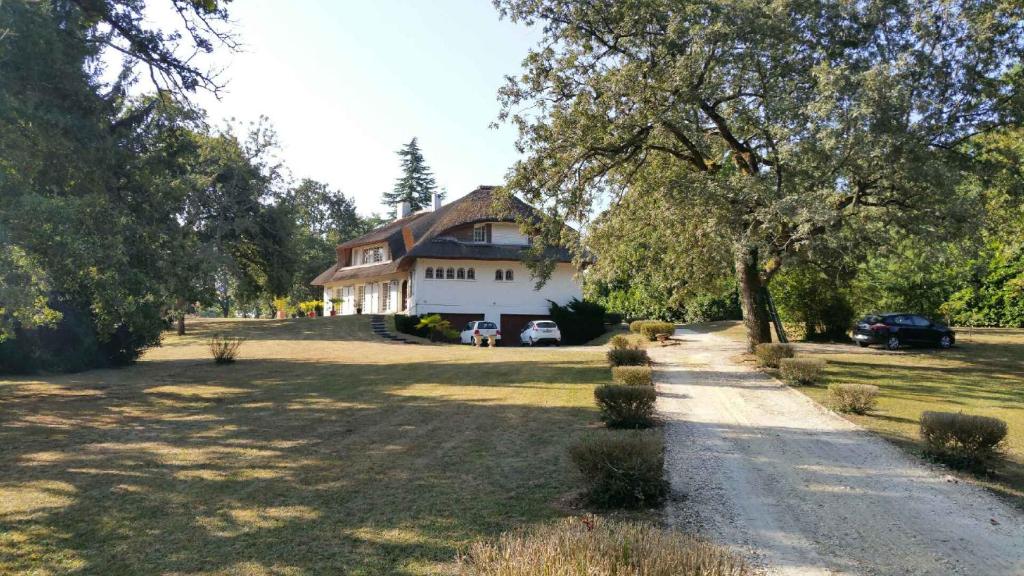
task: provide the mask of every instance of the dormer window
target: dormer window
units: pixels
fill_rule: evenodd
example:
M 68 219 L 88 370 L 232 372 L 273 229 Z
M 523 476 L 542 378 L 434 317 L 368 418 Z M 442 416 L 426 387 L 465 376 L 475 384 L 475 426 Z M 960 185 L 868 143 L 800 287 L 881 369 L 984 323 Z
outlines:
M 476 224 L 473 229 L 473 241 L 482 243 L 487 241 L 486 226 L 485 224 Z
M 384 250 L 383 246 L 375 246 L 377 247 L 366 248 L 362 250 L 362 264 L 372 264 L 384 262 Z

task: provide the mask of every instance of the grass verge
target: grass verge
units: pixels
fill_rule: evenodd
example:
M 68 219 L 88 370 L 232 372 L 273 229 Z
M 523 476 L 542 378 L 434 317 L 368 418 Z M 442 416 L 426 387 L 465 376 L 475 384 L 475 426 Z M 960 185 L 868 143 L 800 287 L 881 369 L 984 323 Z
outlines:
M 598 424 L 592 385 L 611 381 L 602 351 L 540 349 L 526 355 L 516 348 L 479 349 L 461 346 L 406 346 L 385 343 L 371 335 L 368 318 L 330 317 L 288 320 L 191 321 L 187 337 L 173 336 L 131 368 L 0 380 L 0 574 L 428 574 L 445 569 L 462 546 L 527 524 L 554 520 L 566 514 L 560 503 L 579 486 L 566 454 L 567 446 L 585 429 Z M 247 339 L 234 365 L 214 365 L 206 341 L 215 332 Z

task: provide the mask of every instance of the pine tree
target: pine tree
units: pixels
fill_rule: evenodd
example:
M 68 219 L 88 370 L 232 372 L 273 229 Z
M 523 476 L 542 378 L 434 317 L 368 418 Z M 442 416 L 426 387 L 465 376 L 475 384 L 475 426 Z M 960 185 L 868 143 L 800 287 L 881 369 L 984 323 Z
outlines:
M 432 196 L 437 190 L 437 185 L 431 171 L 425 162 L 415 137 L 410 142 L 402 147 L 397 153 L 401 159 L 402 175 L 396 180 L 393 191 L 383 193 L 383 203 L 389 207 L 392 215 L 396 213 L 396 206 L 402 202 L 409 202 L 413 211 L 428 207 L 432 204 Z

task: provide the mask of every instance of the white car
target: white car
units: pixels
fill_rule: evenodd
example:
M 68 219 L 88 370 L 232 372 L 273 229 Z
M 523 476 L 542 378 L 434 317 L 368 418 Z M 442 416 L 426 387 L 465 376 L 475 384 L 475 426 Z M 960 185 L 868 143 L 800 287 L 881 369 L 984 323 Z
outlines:
M 501 333 L 499 328 L 494 322 L 486 321 L 471 321 L 466 324 L 460 335 L 461 342 L 464 344 L 473 344 L 473 340 L 474 336 L 481 336 L 485 342 L 489 336 L 495 336 L 496 340 L 501 340 Z
M 556 323 L 549 320 L 535 320 L 527 323 L 520 335 L 521 344 L 532 346 L 541 343 L 552 343 L 557 346 L 561 341 L 561 333 Z

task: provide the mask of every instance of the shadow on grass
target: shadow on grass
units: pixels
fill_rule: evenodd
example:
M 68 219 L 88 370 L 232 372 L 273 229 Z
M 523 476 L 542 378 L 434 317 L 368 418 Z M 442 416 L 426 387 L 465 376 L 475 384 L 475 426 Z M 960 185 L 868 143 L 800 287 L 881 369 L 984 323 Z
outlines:
M 591 385 L 607 371 L 587 365 L 546 365 L 540 362 L 418 363 L 389 365 L 247 360 L 228 367 L 190 361 L 148 361 L 132 368 L 56 378 L 42 385 L 30 379 L 0 387 L 0 491 L 5 494 L 0 521 L 0 573 L 33 572 L 45 567 L 63 574 L 248 573 L 360 574 L 405 573 L 419 565 L 449 562 L 461 544 L 525 523 L 559 516 L 552 502 L 576 486 L 564 457 L 567 442 L 597 418 L 590 405 Z

